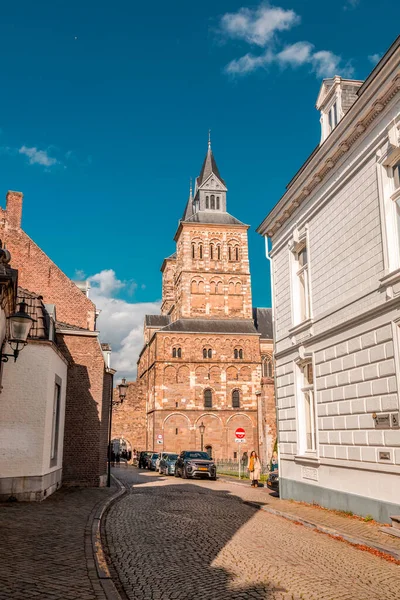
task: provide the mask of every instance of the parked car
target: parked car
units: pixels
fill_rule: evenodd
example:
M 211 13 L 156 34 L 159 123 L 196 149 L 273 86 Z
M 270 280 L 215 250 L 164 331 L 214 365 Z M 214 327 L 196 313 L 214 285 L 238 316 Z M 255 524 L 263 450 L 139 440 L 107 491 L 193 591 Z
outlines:
M 150 453 L 147 458 L 147 468 L 151 471 L 155 471 L 156 469 L 156 462 L 159 456 L 159 453 L 153 453 L 155 452 L 151 453 Z
M 159 473 L 167 475 L 174 475 L 175 471 L 175 464 L 178 458 L 178 454 L 168 453 L 163 453 L 163 454 L 160 460 L 159 467 Z
M 175 477 L 182 477 L 186 479 L 194 477 L 205 477 L 216 481 L 216 466 L 213 460 L 209 456 L 207 452 L 199 451 L 182 451 L 178 458 L 175 465 Z
M 138 455 L 138 467 L 143 469 L 147 468 L 147 458 L 149 454 L 152 454 L 148 451 L 141 451 Z
M 278 470 L 273 470 L 275 471 L 271 471 L 268 477 L 267 482 L 267 487 L 271 490 L 276 491 L 279 495 L 279 474 Z

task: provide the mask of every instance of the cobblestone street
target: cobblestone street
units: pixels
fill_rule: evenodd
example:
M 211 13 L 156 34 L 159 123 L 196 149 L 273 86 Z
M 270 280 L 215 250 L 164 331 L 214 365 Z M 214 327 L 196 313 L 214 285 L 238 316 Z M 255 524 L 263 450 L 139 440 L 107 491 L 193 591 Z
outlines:
M 300 600 L 398 600 L 400 596 L 400 567 L 324 535 L 260 510 L 244 502 L 252 499 L 259 491 L 220 480 L 216 482 L 183 480 L 131 469 L 116 469 L 115 473 L 130 491 L 110 508 L 105 525 L 105 535 L 115 571 L 120 581 L 120 592 L 123 598 L 139 600 L 232 600 L 247 599 Z M 268 501 L 268 495 L 264 493 L 264 502 Z
M 98 580 L 91 553 L 85 555 L 85 532 L 89 517 L 99 502 L 103 502 L 116 490 L 107 488 L 97 489 L 63 488 L 41 503 L 1 503 L 0 511 L 0 600 L 31 600 L 35 599 L 58 600 L 105 600 L 105 595 Z

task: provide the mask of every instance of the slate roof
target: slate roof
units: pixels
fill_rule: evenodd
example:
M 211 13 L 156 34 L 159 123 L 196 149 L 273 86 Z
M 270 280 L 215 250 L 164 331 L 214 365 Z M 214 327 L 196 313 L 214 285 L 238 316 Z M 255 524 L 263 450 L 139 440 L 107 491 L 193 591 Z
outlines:
M 195 213 L 189 218 L 185 220 L 187 222 L 211 224 L 236 225 L 246 225 L 227 212 L 209 211 L 199 211 Z
M 189 197 L 189 198 L 185 207 L 185 209 L 183 213 L 182 218 L 181 220 L 184 221 L 190 218 L 193 214 L 193 198 Z
M 253 308 L 253 317 L 255 326 L 257 330 L 261 335 L 261 339 L 273 339 L 272 308 Z
M 172 332 L 174 331 L 196 333 L 208 333 L 245 334 L 257 334 L 257 331 L 252 320 L 234 319 L 180 319 L 171 323 L 167 326 L 163 327 L 162 331 Z
M 18 286 L 17 299 L 17 303 L 25 302 L 27 306 L 26 311 L 34 320 L 32 327 L 30 331 L 29 338 L 34 339 L 49 339 L 49 316 L 44 305 L 42 296 L 22 288 Z
M 146 315 L 145 318 L 145 325 L 149 327 L 158 327 L 163 328 L 168 325 L 169 325 L 171 318 L 169 315 Z
M 220 174 L 213 154 L 210 146 L 205 157 L 202 167 L 201 172 L 197 179 L 197 183 L 199 187 L 212 173 L 217 176 L 224 185 L 226 185 Z

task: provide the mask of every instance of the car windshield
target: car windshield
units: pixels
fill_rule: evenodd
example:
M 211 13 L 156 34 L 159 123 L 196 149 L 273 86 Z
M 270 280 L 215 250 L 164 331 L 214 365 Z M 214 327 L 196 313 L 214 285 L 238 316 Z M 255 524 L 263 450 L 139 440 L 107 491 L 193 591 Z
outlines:
M 153 454 L 152 457 L 152 459 L 157 459 L 159 455 L 157 454 Z
M 169 455 L 165 457 L 165 460 L 170 461 L 176 461 L 178 457 L 178 455 L 174 454 L 170 455 Z
M 197 459 L 208 460 L 210 459 L 209 455 L 205 452 L 186 452 L 185 454 L 185 458 L 193 459 Z

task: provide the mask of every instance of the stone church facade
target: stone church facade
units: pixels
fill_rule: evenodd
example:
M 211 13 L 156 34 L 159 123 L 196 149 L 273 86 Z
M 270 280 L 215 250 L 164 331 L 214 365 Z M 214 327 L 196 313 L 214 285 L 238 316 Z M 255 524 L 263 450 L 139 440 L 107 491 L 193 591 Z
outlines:
M 269 460 L 275 439 L 275 411 L 272 360 L 272 326 L 270 309 L 253 309 L 248 252 L 247 226 L 226 211 L 227 187 L 219 172 L 210 145 L 201 172 L 190 195 L 175 236 L 176 252 L 164 260 L 162 266 L 162 302 L 160 315 L 146 315 L 144 327 L 144 345 L 138 361 L 138 381 L 131 385 L 144 389 L 146 418 L 146 449 L 175 452 L 201 448 L 200 424 L 204 424 L 203 448 L 219 460 L 235 459 L 244 451 L 258 450 L 264 460 Z M 235 431 L 239 426 L 245 430 L 245 443 L 235 443 Z M 121 434 L 114 429 L 115 436 Z

